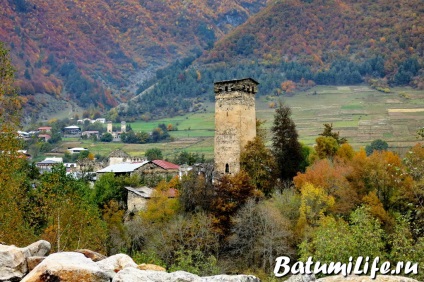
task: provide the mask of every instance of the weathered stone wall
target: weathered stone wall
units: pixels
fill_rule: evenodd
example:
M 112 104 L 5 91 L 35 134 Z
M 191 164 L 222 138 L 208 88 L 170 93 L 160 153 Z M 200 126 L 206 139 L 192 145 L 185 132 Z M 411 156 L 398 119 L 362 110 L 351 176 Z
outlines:
M 255 95 L 257 88 L 257 83 L 250 79 L 219 82 L 214 84 L 214 88 L 216 101 L 215 108 L 215 141 L 214 148 L 215 170 L 219 175 L 227 173 L 227 167 L 229 173 L 232 174 L 239 172 L 240 168 L 240 155 L 241 151 L 248 141 L 253 140 L 256 135 Z
M 128 193 L 128 197 L 127 202 L 128 207 L 127 207 L 129 211 L 139 211 L 145 209 L 148 199 L 147 199 L 135 194 L 135 193 L 129 191 Z

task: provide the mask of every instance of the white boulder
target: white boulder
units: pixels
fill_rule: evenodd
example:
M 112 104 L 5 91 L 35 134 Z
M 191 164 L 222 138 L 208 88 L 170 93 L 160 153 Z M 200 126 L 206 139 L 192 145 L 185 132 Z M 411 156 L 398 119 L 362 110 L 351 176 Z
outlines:
M 134 262 L 132 258 L 125 254 L 117 254 L 97 262 L 96 263 L 102 270 L 106 272 L 111 276 L 113 277 L 116 273 L 127 267 L 130 267 L 137 268 L 138 265 Z
M 55 253 L 50 255 L 31 271 L 21 282 L 31 282 L 54 281 L 68 281 L 91 282 L 110 282 L 112 278 L 108 273 L 104 271 L 94 262 L 80 253 L 72 252 L 64 252 L 60 253 Z
M 9 246 L 0 244 L 0 281 L 17 280 L 23 277 L 28 271 L 27 258 L 35 256 L 43 256 L 47 255 L 50 251 L 51 246 L 49 242 L 42 240 L 40 240 L 26 247 L 22 248 L 17 247 L 13 245 Z

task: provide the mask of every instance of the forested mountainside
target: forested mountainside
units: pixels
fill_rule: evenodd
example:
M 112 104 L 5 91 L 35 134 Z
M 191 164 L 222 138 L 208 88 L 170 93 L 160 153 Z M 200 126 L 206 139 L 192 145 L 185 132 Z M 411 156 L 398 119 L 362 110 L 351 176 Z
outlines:
M 130 78 L 136 74 L 147 74 L 174 61 L 179 58 L 199 54 L 206 48 L 210 48 L 216 39 L 227 33 L 265 5 L 266 0 L 216 1 L 205 0 L 179 1 L 168 0 L 160 1 L 134 0 L 70 0 L 56 1 L 34 0 L 3 0 L 0 9 L 0 39 L 9 47 L 13 63 L 17 69 L 16 78 L 21 94 L 25 96 L 27 107 L 32 107 L 34 111 L 43 106 L 42 101 L 35 98 L 37 93 L 47 93 L 51 98 L 66 99 L 84 107 L 106 108 L 117 105 L 119 101 L 127 99 L 131 94 L 120 90 L 131 83 Z
M 423 2 L 419 0 L 403 0 L 397 1 L 379 0 L 375 1 L 359 0 L 285 0 L 274 2 L 246 23 L 217 43 L 214 49 L 210 51 L 203 61 L 208 62 L 219 62 L 237 59 L 241 57 L 262 59 L 272 62 L 278 62 L 282 60 L 295 61 L 309 64 L 316 69 L 328 67 L 333 61 L 341 58 L 359 61 L 379 55 L 386 59 L 385 70 L 389 73 L 395 73 L 398 63 L 412 56 L 422 58 L 424 50 L 424 9 Z
M 316 84 L 338 85 L 343 84 L 354 84 L 367 82 L 376 89 L 387 92 L 392 85 L 408 85 L 424 89 L 423 55 L 424 51 L 424 8 L 422 0 L 402 0 L 398 1 L 380 0 L 372 1 L 360 0 L 282 0 L 269 2 L 266 7 L 219 40 L 212 49 L 208 50 L 193 63 L 196 67 L 190 68 L 181 62 L 164 71 L 159 72 L 156 79 L 140 87 L 139 92 L 143 94 L 134 99 L 139 102 L 119 107 L 119 114 L 129 116 L 142 115 L 156 117 L 161 114 L 175 114 L 199 108 L 199 102 L 205 100 L 208 95 L 213 95 L 212 84 L 214 80 L 237 78 L 245 76 L 252 76 L 261 83 L 259 95 L 279 94 L 290 91 L 294 88 L 303 88 Z M 147 88 L 154 84 L 154 89 Z

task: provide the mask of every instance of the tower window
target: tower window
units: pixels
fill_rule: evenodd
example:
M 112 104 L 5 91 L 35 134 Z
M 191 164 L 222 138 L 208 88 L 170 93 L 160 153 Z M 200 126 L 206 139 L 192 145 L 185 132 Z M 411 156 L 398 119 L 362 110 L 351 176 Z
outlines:
M 225 173 L 229 173 L 229 165 L 228 162 L 225 166 Z
M 228 86 L 225 86 L 225 91 L 228 92 Z

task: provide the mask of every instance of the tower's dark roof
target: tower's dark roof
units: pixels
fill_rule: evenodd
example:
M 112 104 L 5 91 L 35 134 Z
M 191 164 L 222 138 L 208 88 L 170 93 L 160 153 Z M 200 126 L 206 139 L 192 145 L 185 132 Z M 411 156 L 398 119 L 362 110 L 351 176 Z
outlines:
M 257 85 L 260 83 L 255 80 L 251 78 L 243 78 L 241 79 L 236 79 L 220 81 L 214 82 L 214 84 L 219 84 L 234 83 L 243 81 L 248 80 L 249 80 L 256 84 Z

